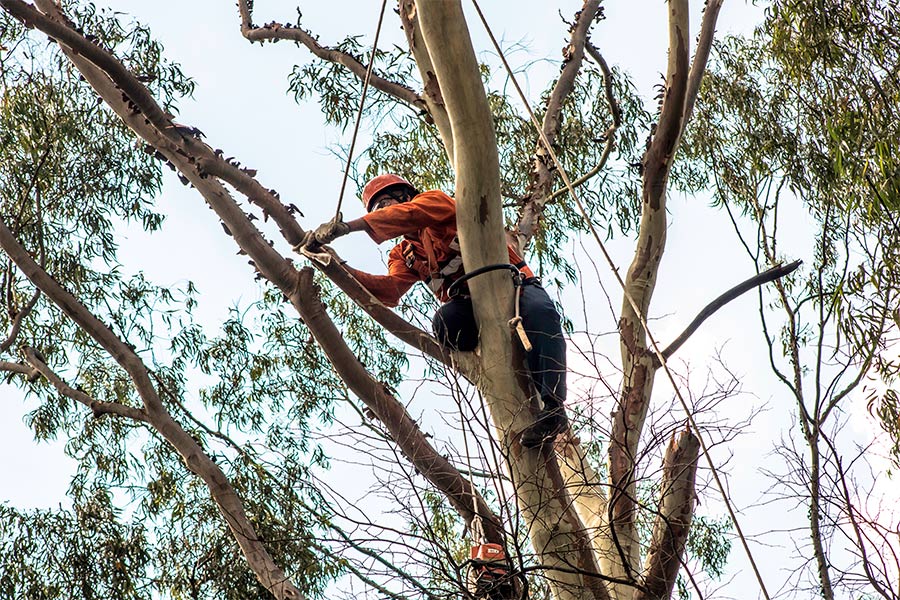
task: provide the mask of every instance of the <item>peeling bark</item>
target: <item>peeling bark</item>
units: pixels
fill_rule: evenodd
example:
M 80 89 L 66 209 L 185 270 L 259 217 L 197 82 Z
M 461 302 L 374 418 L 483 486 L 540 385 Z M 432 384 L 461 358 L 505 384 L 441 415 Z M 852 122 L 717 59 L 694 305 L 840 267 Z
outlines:
M 639 551 L 634 519 L 636 491 L 634 472 L 640 434 L 643 427 L 651 397 L 656 367 L 648 348 L 645 329 L 641 320 L 647 317 L 661 259 L 665 248 L 666 226 L 666 186 L 674 152 L 682 129 L 689 68 L 688 49 L 688 0 L 669 0 L 669 56 L 663 104 L 657 131 L 643 158 L 642 214 L 634 258 L 626 276 L 625 293 L 619 325 L 622 362 L 624 375 L 620 403 L 613 416 L 612 433 L 609 449 L 609 459 L 611 483 L 610 500 L 611 533 L 621 551 L 621 572 L 629 575 L 639 572 Z M 618 588 L 614 594 L 622 598 L 628 591 Z
M 671 597 L 692 520 L 694 501 L 694 485 L 700 448 L 699 440 L 689 431 L 683 431 L 672 439 L 665 455 L 658 512 L 646 560 L 642 588 L 634 591 L 634 600 L 647 600 Z

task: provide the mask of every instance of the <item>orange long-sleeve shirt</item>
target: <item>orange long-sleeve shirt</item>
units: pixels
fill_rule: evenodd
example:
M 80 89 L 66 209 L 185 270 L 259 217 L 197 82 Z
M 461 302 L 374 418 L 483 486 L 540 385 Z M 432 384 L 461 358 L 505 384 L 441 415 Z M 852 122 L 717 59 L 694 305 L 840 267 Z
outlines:
M 364 217 L 372 238 L 377 244 L 401 236 L 405 238 L 388 253 L 388 275 L 375 275 L 348 267 L 354 277 L 385 305 L 396 306 L 403 295 L 418 281 L 427 281 L 448 263 L 459 255 L 458 247 L 455 243 L 457 233 L 455 200 L 441 191 L 433 190 L 419 194 L 408 202 L 392 205 L 372 212 Z M 436 293 L 443 303 L 449 299 L 447 288 L 464 272 L 461 267 L 458 272 L 446 277 Z M 512 247 L 508 246 L 510 264 L 523 264 L 523 260 Z M 519 268 L 526 277 L 533 277 L 532 271 L 525 265 Z

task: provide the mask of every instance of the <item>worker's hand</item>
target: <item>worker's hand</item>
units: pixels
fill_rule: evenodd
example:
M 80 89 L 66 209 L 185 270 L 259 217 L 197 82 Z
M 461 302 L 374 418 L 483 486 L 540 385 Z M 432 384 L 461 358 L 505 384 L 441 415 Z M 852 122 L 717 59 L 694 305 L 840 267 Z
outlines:
M 342 215 L 338 214 L 334 219 L 322 224 L 312 231 L 307 232 L 304 238 L 302 245 L 310 248 L 331 243 L 334 240 L 350 232 L 350 226 L 346 223 L 342 221 Z

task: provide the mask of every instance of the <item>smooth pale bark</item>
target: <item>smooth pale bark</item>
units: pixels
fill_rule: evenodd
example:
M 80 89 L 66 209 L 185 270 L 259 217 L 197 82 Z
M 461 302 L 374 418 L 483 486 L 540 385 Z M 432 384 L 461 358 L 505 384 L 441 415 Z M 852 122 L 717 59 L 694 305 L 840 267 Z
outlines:
M 609 446 L 611 532 L 619 552 L 620 569 L 610 574 L 616 577 L 633 578 L 639 571 L 639 542 L 635 526 L 636 489 L 635 472 L 639 440 L 651 397 L 656 367 L 653 355 L 648 349 L 646 332 L 640 319 L 647 316 L 665 246 L 666 228 L 666 186 L 674 152 L 682 129 L 689 68 L 688 45 L 688 0 L 669 0 L 669 56 L 663 104 L 657 131 L 643 159 L 642 216 L 635 254 L 626 276 L 626 293 L 619 323 L 623 376 L 623 384 L 618 405 L 613 413 L 612 434 Z M 614 585 L 613 597 L 624 598 L 632 594 L 633 590 Z
M 399 4 L 399 14 L 408 43 L 424 85 L 423 98 L 427 108 L 428 114 L 438 129 L 440 135 L 451 166 L 455 165 L 453 134 L 449 116 L 444 103 L 439 82 L 435 74 L 431 59 L 421 32 L 418 20 L 418 10 L 414 0 L 401 0 Z
M 528 526 L 529 535 L 556 598 L 568 600 L 607 598 L 605 586 L 596 576 L 599 572 L 588 538 L 564 488 L 562 478 L 552 452 L 548 448 L 543 452 L 523 449 L 516 438 L 532 421 L 527 381 L 523 376 L 523 356 L 508 327 L 507 321 L 513 314 L 513 290 L 508 273 L 494 272 L 474 278 L 469 283 L 480 331 L 480 356 L 481 376 L 476 382 L 490 409 L 498 436 L 504 449 L 511 478 L 515 485 L 516 497 Z M 500 200 L 499 167 L 492 119 L 460 2 L 448 0 L 420 0 L 416 3 L 423 38 L 430 56 L 450 119 L 457 175 L 456 190 L 458 229 L 466 269 L 470 271 L 486 265 L 508 262 Z

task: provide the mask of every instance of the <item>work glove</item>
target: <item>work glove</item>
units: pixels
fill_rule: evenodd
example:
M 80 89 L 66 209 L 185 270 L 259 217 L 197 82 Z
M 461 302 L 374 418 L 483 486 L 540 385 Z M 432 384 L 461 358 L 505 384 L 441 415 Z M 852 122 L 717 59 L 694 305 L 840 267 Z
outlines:
M 350 232 L 350 226 L 346 223 L 342 221 L 342 215 L 339 213 L 334 219 L 318 226 L 315 230 L 309 231 L 305 234 L 303 241 L 301 245 L 308 248 L 312 248 L 331 243 L 334 240 Z

